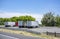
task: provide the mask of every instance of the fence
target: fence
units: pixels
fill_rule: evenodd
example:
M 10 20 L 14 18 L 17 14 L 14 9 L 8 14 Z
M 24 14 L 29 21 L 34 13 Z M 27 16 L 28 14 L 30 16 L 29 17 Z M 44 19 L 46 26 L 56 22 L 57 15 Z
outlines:
M 52 32 L 48 32 L 47 30 L 46 34 L 49 35 L 51 35 L 56 37 L 60 37 L 60 33 Z

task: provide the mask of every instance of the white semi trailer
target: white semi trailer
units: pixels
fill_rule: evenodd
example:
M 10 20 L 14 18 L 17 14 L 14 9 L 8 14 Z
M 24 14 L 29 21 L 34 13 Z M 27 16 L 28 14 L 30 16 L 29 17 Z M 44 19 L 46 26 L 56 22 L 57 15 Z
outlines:
M 39 25 L 38 21 L 27 21 L 26 27 L 27 26 L 29 28 L 35 28 L 39 27 Z
M 18 24 L 19 28 L 23 27 L 34 28 L 32 27 L 36 28 L 34 27 L 39 27 L 39 23 L 36 21 L 18 21 Z
M 5 23 L 5 27 L 11 27 L 15 26 L 15 22 L 5 22 L 4 25 Z
M 18 21 L 18 24 L 19 28 L 23 27 L 23 21 Z

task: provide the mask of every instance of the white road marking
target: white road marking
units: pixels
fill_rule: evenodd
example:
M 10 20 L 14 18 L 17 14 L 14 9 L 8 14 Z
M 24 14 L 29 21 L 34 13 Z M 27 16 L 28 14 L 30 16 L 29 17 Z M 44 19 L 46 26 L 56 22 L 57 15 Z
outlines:
M 20 39 L 18 38 L 6 35 L 0 34 L 2 36 L 14 39 Z

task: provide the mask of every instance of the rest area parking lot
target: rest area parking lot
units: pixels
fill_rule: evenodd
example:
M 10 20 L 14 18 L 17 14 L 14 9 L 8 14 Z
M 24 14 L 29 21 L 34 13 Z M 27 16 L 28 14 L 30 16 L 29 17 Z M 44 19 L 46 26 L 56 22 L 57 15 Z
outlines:
M 2 26 L 2 28 L 5 28 L 18 30 L 25 30 L 37 32 L 41 33 L 44 32 L 48 32 L 46 31 L 50 32 L 55 33 L 53 32 L 60 33 L 60 28 L 58 27 L 45 27 L 33 28 L 25 28 L 13 27 L 6 27 Z M 1 26 L 0 25 L 0 27 L 1 27 Z
M 53 33 L 56 33 L 58 37 L 59 36 L 60 38 L 60 28 L 58 27 L 45 27 L 33 28 L 25 28 L 13 27 L 3 27 L 5 26 L 1 27 L 0 25 L 0 28 L 2 28 L 14 30 L 19 30 L 20 32 L 20 30 L 29 32 L 38 34 L 43 33 L 47 34 L 48 31 L 50 35 L 52 33 L 54 34 L 52 35 L 56 35 Z

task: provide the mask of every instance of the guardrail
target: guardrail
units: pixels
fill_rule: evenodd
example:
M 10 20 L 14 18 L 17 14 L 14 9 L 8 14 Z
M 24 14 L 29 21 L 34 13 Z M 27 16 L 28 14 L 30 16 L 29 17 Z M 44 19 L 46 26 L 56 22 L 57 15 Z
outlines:
M 60 37 L 60 33 L 52 32 L 48 32 L 47 30 L 46 34 L 49 35 L 51 35 L 56 37 Z

